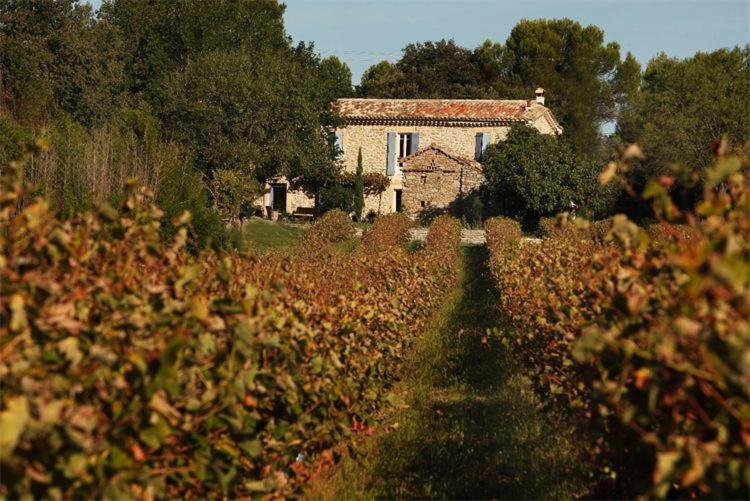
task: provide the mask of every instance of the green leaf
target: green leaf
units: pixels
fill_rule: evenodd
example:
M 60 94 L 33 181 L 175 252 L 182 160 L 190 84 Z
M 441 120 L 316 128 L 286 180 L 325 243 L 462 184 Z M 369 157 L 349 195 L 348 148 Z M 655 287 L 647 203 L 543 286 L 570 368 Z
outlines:
M 263 452 L 263 448 L 262 444 L 260 440 L 256 438 L 257 439 L 240 442 L 238 445 L 241 450 L 247 454 L 250 458 L 256 459 L 261 456 Z

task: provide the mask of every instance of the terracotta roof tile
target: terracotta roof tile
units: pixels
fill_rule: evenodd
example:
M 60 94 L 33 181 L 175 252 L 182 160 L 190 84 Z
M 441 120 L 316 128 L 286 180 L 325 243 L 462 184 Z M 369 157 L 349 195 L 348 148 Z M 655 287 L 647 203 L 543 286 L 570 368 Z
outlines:
M 488 120 L 525 120 L 527 113 L 527 100 L 480 100 L 452 99 L 354 99 L 339 99 L 336 103 L 339 114 L 346 119 L 423 119 L 461 121 Z

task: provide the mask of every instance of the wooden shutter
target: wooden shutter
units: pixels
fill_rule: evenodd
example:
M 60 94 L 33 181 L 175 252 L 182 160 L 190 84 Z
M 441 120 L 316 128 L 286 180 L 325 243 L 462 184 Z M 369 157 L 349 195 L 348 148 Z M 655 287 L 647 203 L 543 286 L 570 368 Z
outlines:
M 395 173 L 395 163 L 398 145 L 397 142 L 397 133 L 393 132 L 388 132 L 387 137 L 387 157 L 386 174 L 389 176 L 393 176 Z
M 418 151 L 419 147 L 419 134 L 417 133 L 412 133 L 411 136 L 410 150 L 409 153 L 410 155 Z

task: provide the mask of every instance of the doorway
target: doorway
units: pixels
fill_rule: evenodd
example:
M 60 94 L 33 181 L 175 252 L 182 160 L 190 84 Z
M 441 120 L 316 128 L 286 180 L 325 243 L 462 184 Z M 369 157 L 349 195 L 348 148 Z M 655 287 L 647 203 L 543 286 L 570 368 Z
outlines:
M 394 190 L 395 194 L 395 211 L 400 213 L 403 209 L 402 200 L 402 190 L 400 189 L 396 189 Z
M 272 209 L 281 213 L 287 212 L 287 185 L 279 183 L 277 184 L 271 184 L 271 203 Z

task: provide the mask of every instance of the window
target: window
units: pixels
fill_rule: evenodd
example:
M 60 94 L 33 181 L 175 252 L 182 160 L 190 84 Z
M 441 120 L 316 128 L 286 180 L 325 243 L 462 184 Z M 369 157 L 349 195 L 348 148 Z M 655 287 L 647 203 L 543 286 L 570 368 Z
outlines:
M 399 134 L 399 143 L 398 158 L 400 159 L 406 157 L 410 154 L 411 150 L 412 138 L 412 134 L 408 133 L 404 134 Z M 401 162 L 398 163 L 401 164 Z
M 421 208 L 425 208 L 426 204 L 425 201 L 420 201 Z
M 407 157 L 413 153 L 413 151 L 411 148 L 411 144 L 413 140 L 412 135 L 414 134 L 398 134 L 398 166 L 403 168 L 404 164 L 401 160 L 402 158 Z

